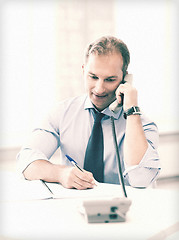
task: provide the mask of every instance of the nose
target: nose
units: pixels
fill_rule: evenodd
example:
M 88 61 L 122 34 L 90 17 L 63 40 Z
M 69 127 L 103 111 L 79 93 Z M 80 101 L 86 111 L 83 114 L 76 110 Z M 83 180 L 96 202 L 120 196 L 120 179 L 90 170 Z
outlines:
M 105 91 L 104 83 L 103 79 L 100 79 L 100 78 L 96 81 L 95 88 L 95 92 L 100 95 L 104 93 Z

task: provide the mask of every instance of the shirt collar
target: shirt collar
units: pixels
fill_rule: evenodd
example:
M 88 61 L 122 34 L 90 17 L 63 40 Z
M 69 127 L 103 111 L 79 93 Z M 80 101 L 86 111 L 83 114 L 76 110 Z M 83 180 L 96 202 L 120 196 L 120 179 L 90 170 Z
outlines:
M 109 110 L 109 107 L 105 108 L 101 113 L 102 113 L 106 115 L 109 117 L 113 117 L 114 119 L 118 119 L 122 113 L 123 109 L 124 108 L 120 107 L 118 112 L 116 113 L 113 112 Z M 94 110 L 95 108 L 95 107 L 92 103 L 88 95 L 85 100 L 84 108 L 85 110 L 93 108 Z

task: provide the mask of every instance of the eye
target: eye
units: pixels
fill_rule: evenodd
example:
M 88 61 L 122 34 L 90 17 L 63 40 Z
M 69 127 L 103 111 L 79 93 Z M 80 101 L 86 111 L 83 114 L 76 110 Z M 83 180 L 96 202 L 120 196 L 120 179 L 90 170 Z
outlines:
M 116 78 L 109 78 L 105 79 L 105 81 L 110 82 L 116 81 Z
M 99 79 L 98 78 L 97 76 L 93 75 L 89 75 L 90 77 L 91 78 L 95 80 Z

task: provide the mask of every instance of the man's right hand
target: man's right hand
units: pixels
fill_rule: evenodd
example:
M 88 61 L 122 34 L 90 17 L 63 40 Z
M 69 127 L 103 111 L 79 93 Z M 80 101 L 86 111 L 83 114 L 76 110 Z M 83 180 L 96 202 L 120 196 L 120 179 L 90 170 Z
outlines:
M 62 170 L 61 168 L 61 173 L 59 176 L 59 182 L 66 188 L 74 188 L 82 190 L 82 189 L 93 188 L 95 185 L 95 181 L 93 177 L 92 173 L 89 172 L 84 170 L 82 171 L 75 167 L 70 167 L 64 166 Z
M 23 174 L 25 178 L 29 180 L 43 180 L 49 182 L 57 182 L 61 184 L 66 188 L 74 188 L 82 190 L 82 189 L 93 188 L 95 185 L 95 181 L 93 177 L 92 173 L 89 172 L 84 170 L 82 171 L 75 167 L 71 167 L 62 165 L 54 164 L 46 160 L 37 160 L 33 162 L 24 170 Z

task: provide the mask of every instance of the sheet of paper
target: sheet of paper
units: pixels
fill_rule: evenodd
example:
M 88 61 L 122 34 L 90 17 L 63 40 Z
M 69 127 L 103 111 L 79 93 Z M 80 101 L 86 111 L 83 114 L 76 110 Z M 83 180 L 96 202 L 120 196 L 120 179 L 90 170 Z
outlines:
M 81 190 L 73 189 L 68 189 L 64 188 L 61 184 L 53 183 L 47 183 L 43 184 L 43 182 L 39 180 L 30 181 L 19 178 L 15 173 L 9 172 L 0 172 L 1 188 L 1 192 L 0 201 L 34 200 L 38 199 L 59 198 L 86 198 L 109 197 L 123 197 L 122 189 L 120 185 L 111 184 L 99 183 L 92 189 Z M 48 190 L 51 189 L 52 193 Z
M 81 190 L 73 189 L 67 189 L 65 188 L 61 185 L 57 183 L 46 183 L 51 190 L 53 194 L 53 198 L 88 198 L 93 197 L 91 198 L 102 197 L 123 197 L 123 195 L 122 190 L 120 185 L 110 184 L 103 183 L 99 183 L 92 189 Z
M 0 172 L 0 185 L 1 193 L 0 200 L 3 201 L 16 201 L 23 200 L 21 201 L 28 200 L 32 200 L 43 199 L 52 198 L 52 194 L 50 192 L 43 184 L 40 180 L 28 181 L 29 180 L 20 179 L 15 173 L 11 172 Z

